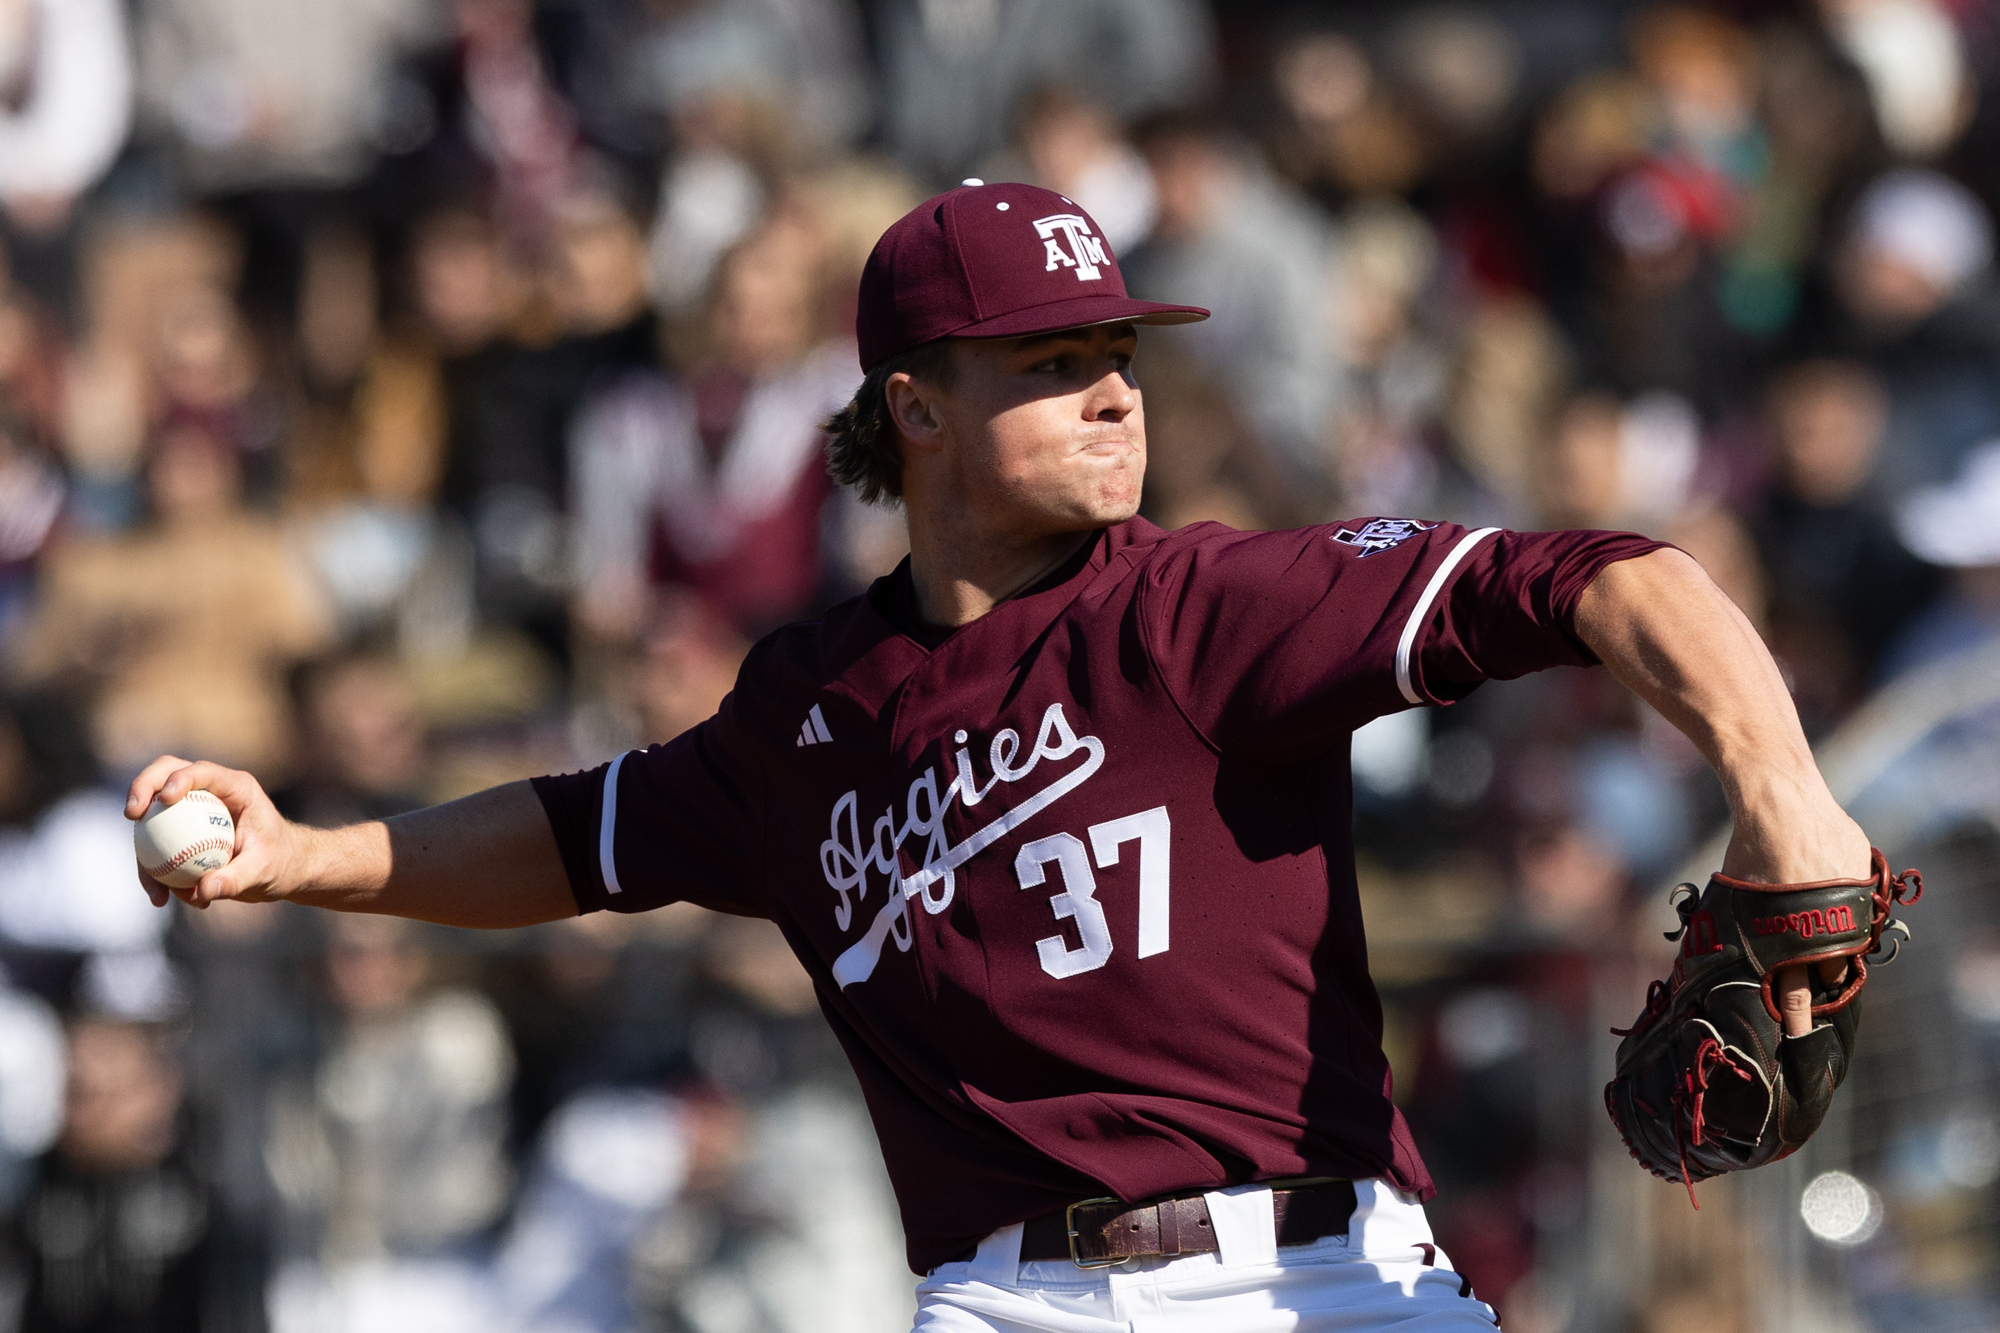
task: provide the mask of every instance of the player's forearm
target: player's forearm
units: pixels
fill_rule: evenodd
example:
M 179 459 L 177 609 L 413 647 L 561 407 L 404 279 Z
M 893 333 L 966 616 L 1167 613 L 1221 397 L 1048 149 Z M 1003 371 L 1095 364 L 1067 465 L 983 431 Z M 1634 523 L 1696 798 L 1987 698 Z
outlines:
M 1584 592 L 1576 612 L 1576 631 L 1619 680 L 1641 696 L 1694 742 L 1738 797 L 1734 783 L 1815 782 L 1818 775 L 1782 676 L 1752 625 L 1689 556 L 1671 549 L 1608 565 Z
M 507 929 L 572 916 L 576 910 L 546 815 L 529 783 L 517 782 L 386 820 L 326 831 L 295 826 L 297 845 L 274 897 L 335 910 L 395 915 L 460 927 Z
M 1585 592 L 1576 611 L 1576 631 L 1612 672 L 1692 740 L 1721 778 L 1737 827 L 1725 873 L 1783 882 L 1858 875 L 1868 868 L 1867 840 L 1837 806 L 1818 771 L 1782 676 L 1755 629 L 1689 556 L 1668 549 L 1607 566 Z

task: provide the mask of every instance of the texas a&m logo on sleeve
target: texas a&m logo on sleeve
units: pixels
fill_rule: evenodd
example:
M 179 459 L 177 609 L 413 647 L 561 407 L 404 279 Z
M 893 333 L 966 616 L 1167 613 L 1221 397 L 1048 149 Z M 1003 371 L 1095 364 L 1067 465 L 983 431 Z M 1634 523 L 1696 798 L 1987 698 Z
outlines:
M 1332 541 L 1356 548 L 1359 557 L 1390 549 L 1437 526 L 1407 519 L 1385 518 L 1371 520 L 1357 531 L 1342 527 L 1332 535 Z
M 834 925 L 844 934 L 863 924 L 863 934 L 838 955 L 831 970 L 841 989 L 872 977 L 887 942 L 906 953 L 914 943 L 908 908 L 913 899 L 933 916 L 946 910 L 958 890 L 958 871 L 997 842 L 1089 781 L 1102 767 L 1107 752 L 1100 737 L 1076 734 L 1059 702 L 1046 708 L 1031 743 L 1013 728 L 1002 728 L 990 738 L 983 782 L 965 730 L 955 731 L 952 775 L 941 790 L 935 765 L 910 782 L 900 809 L 893 799 L 872 816 L 862 810 L 858 789 L 836 799 L 819 855 L 823 877 L 835 894 Z M 1015 884 L 1021 891 L 1057 885 L 1049 904 L 1056 922 L 1073 921 L 1079 945 L 1071 947 L 1061 930 L 1032 942 L 1043 971 L 1058 980 L 1104 967 L 1116 947 L 1102 905 L 1096 901 L 1095 870 L 1119 865 L 1126 844 L 1138 842 L 1139 907 L 1136 957 L 1145 958 L 1168 950 L 1171 822 L 1165 805 L 1089 825 L 1082 837 L 1063 831 L 1025 843 L 1012 859 Z M 953 843 L 945 830 L 946 817 L 955 805 L 967 812 L 1020 783 L 1029 792 Z M 884 891 L 871 917 L 862 913 L 876 884 Z M 906 873 L 903 853 L 907 844 L 915 866 Z

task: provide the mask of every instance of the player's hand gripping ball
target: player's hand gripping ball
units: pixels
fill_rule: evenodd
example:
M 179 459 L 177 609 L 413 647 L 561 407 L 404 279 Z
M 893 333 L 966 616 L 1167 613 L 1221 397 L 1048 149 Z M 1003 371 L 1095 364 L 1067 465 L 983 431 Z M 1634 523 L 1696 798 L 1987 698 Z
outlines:
M 224 802 L 210 792 L 197 789 L 170 806 L 164 806 L 156 799 L 134 828 L 135 847 L 140 868 L 155 881 L 172 888 L 186 889 L 195 887 L 203 875 L 226 865 L 234 855 L 234 822 Z

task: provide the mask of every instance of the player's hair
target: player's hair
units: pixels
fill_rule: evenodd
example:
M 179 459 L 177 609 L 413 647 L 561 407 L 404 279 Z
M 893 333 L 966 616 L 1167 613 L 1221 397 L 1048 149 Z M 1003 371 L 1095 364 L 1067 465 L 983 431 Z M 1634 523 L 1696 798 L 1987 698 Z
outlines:
M 886 383 L 893 374 L 904 373 L 938 387 L 949 387 L 955 368 L 949 338 L 938 338 L 891 357 L 869 370 L 851 400 L 822 425 L 828 436 L 827 455 L 829 472 L 837 482 L 853 487 L 862 501 L 875 504 L 901 500 L 903 462 L 898 433 L 886 401 Z

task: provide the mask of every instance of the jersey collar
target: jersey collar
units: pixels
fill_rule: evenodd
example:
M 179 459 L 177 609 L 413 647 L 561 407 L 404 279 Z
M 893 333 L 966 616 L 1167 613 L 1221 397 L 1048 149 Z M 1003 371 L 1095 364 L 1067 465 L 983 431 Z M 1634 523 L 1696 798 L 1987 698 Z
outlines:
M 1161 540 L 1166 532 L 1141 517 L 1099 531 L 1078 553 L 1034 587 L 995 606 L 988 614 L 959 627 L 933 649 L 918 641 L 898 623 L 897 600 L 907 598 L 907 560 L 892 573 L 877 580 L 865 593 L 829 613 L 825 626 L 827 687 L 877 716 L 911 677 L 946 674 L 1011 672 L 1067 608 L 1126 553 Z

